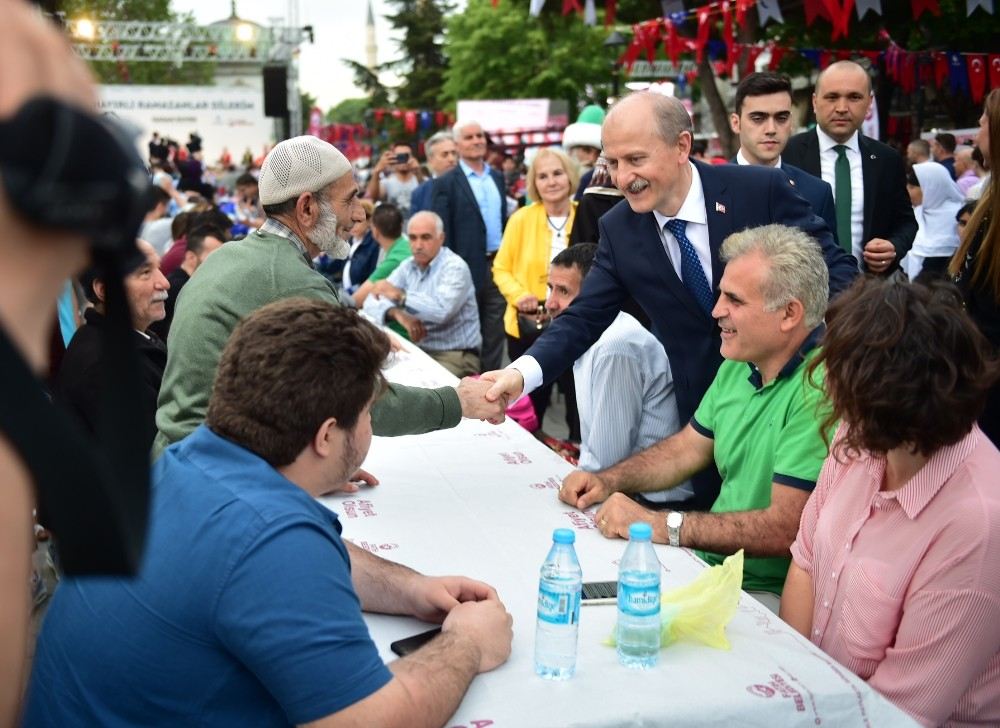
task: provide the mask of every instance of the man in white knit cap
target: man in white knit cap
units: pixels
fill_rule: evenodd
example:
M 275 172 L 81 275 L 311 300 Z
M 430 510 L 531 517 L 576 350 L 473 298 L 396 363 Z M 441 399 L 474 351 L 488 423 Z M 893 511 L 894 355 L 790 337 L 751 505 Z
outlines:
M 313 136 L 302 136 L 283 141 L 274 147 L 263 162 L 259 178 L 260 200 L 267 218 L 262 226 L 242 240 L 228 244 L 207 259 L 178 300 L 170 334 L 168 359 L 158 401 L 155 454 L 194 431 L 204 420 L 218 360 L 231 332 L 242 318 L 266 304 L 285 298 L 302 296 L 340 303 L 335 288 L 312 267 L 312 259 L 323 252 L 335 258 L 347 257 L 350 229 L 364 217 L 350 163 L 335 147 Z M 372 427 L 377 435 L 415 434 L 455 426 L 462 416 L 494 419 L 501 411 L 486 412 L 482 395 L 487 385 L 465 379 L 459 386 L 430 389 L 392 385 L 372 407 Z

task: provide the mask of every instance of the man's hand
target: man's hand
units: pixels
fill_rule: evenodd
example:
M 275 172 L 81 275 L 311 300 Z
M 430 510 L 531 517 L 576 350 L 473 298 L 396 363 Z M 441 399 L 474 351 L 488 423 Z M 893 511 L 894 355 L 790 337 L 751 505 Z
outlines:
M 344 486 L 335 492 L 348 493 L 354 493 L 358 491 L 363 484 L 372 487 L 379 485 L 379 481 L 374 475 L 363 469 L 359 469 Z
M 579 509 L 583 510 L 592 505 L 607 500 L 610 495 L 615 492 L 608 482 L 597 474 L 583 471 L 577 470 L 569 474 L 564 480 L 558 492 L 560 500 Z
M 386 150 L 381 155 L 373 171 L 374 174 L 380 174 L 388 167 L 395 163 L 395 154 L 390 150 Z
M 486 393 L 492 384 L 482 378 L 477 380 L 467 377 L 462 379 L 457 388 L 462 410 L 462 416 L 471 419 L 487 420 L 492 424 L 501 424 L 505 418 L 506 400 L 502 398 L 498 401 L 490 402 L 486 397 Z
M 417 343 L 425 337 L 427 333 L 423 323 L 414 316 L 399 308 L 392 308 L 388 313 L 393 318 L 406 330 L 409 337 L 412 342 Z
M 656 516 L 655 512 L 645 508 L 627 496 L 621 493 L 613 493 L 595 515 L 598 530 L 607 538 L 628 538 L 629 525 L 636 522 L 647 522 L 656 530 Z
M 887 240 L 879 238 L 873 238 L 864 246 L 863 255 L 864 261 L 870 271 L 877 273 L 883 273 L 890 267 L 895 260 L 896 256 L 895 248 L 891 242 Z
M 530 314 L 537 313 L 539 302 L 537 297 L 531 294 L 526 294 L 516 301 L 516 307 L 520 312 Z
M 491 384 L 485 395 L 488 402 L 500 402 L 505 410 L 507 405 L 518 398 L 522 393 L 524 386 L 524 378 L 520 371 L 508 368 L 486 372 L 481 375 L 481 381 Z M 500 423 L 489 420 L 494 424 Z M 503 418 L 498 421 L 502 422 Z
M 416 575 L 408 591 L 410 600 L 409 611 L 413 616 L 424 621 L 441 624 L 450 612 L 461 603 L 491 600 L 500 601 L 496 591 L 490 586 L 482 582 L 459 576 L 432 577 Z
M 486 672 L 495 668 L 507 660 L 510 654 L 512 639 L 512 618 L 498 598 L 483 601 L 463 603 L 457 606 L 449 613 L 442 626 L 442 631 L 466 639 L 479 650 L 478 673 Z
M 395 302 L 399 302 L 403 296 L 403 291 L 392 284 L 386 279 L 384 279 L 374 283 L 370 293 L 381 297 L 385 297 Z

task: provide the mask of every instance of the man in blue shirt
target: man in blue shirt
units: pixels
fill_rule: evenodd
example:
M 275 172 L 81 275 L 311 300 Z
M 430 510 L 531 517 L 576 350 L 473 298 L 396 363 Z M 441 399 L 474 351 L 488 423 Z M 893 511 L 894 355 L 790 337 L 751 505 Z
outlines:
M 487 146 L 485 134 L 480 124 L 474 121 L 458 121 L 453 130 L 459 157 L 458 166 L 434 181 L 432 208 L 443 220 L 446 244 L 467 262 L 475 288 L 482 339 L 482 365 L 485 370 L 497 369 L 501 364 L 506 341 L 503 324 L 506 302 L 494 283 L 491 269 L 496 253 L 499 248 L 507 218 L 503 177 L 486 163 Z
M 375 283 L 370 295 L 365 299 L 364 312 L 378 322 L 395 321 L 405 328 L 409 338 L 454 375 L 461 377 L 480 373 L 479 349 L 482 341 L 474 289 L 467 263 L 457 254 L 443 246 L 445 239 L 442 220 L 434 212 L 424 211 L 413 214 L 408 225 L 408 236 L 412 256 L 403 261 L 386 279 Z
M 350 309 L 294 297 L 260 308 L 237 326 L 221 358 L 205 424 L 166 451 L 154 466 L 154 501 L 143 571 L 134 579 L 75 579 L 65 581 L 55 596 L 39 640 L 25 714 L 25 725 L 286 725 L 322 721 L 326 724 L 405 725 L 417 714 L 440 726 L 453 714 L 474 675 L 502 664 L 510 653 L 511 620 L 491 586 L 462 577 L 428 577 L 379 558 L 342 540 L 339 519 L 314 498 L 344 487 L 367 454 L 371 439 L 370 405 L 385 387 L 379 371 L 390 348 L 385 337 Z M 412 615 L 442 625 L 442 633 L 416 654 L 385 666 L 368 634 L 361 610 Z

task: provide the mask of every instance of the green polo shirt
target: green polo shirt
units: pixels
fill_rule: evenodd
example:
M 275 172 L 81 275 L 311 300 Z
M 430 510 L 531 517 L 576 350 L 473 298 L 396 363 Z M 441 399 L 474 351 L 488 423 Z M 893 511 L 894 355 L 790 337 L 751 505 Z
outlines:
M 830 407 L 822 390 L 822 368 L 818 368 L 811 383 L 806 376 L 809 362 L 818 354 L 817 343 L 823 328 L 822 324 L 810 334 L 799 351 L 785 366 L 774 380 L 764 385 L 755 365 L 729 360 L 723 363 L 690 422 L 701 435 L 714 439 L 714 459 L 723 481 L 720 493 L 710 511 L 720 513 L 765 509 L 770 506 L 772 482 L 809 491 L 813 490 L 828 449 L 818 425 Z M 745 558 L 743 588 L 781 593 L 790 561 L 790 557 Z M 711 565 L 722 564 L 724 555 L 698 551 L 698 555 Z
M 367 280 L 373 283 L 387 278 L 401 263 L 412 255 L 408 239 L 403 236 L 396 240 L 386 253 L 385 257 L 376 267 Z M 395 321 L 388 321 L 388 327 L 408 340 L 409 337 L 404 327 Z

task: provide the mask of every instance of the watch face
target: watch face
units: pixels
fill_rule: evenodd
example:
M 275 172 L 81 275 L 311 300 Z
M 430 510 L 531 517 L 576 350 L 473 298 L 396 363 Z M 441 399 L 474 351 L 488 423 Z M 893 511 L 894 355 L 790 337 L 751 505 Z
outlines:
M 682 522 L 683 518 L 683 514 L 675 511 L 668 514 L 666 521 L 668 527 L 672 528 L 676 528 L 680 526 Z

